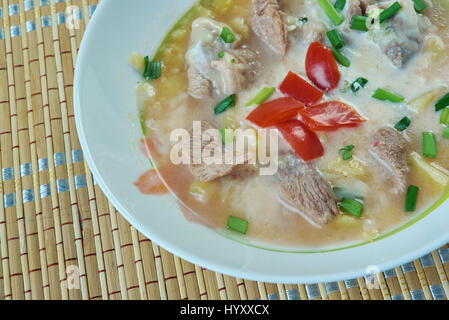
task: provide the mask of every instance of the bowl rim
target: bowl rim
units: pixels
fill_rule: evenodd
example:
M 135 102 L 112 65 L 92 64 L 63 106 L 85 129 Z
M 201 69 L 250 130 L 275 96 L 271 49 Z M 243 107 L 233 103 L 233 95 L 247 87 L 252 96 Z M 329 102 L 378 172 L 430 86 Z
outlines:
M 299 275 L 295 277 L 260 273 L 248 270 L 230 266 L 224 266 L 216 263 L 200 255 L 193 254 L 187 250 L 174 246 L 169 242 L 155 234 L 150 234 L 132 213 L 127 210 L 120 200 L 114 194 L 110 188 L 105 182 L 93 158 L 92 153 L 86 138 L 84 125 L 80 116 L 81 110 L 80 99 L 81 93 L 79 84 L 85 71 L 84 64 L 89 59 L 87 48 L 92 41 L 94 31 L 100 23 L 101 18 L 107 11 L 108 6 L 113 0 L 103 0 L 98 5 L 86 29 L 81 42 L 76 62 L 73 91 L 75 120 L 80 143 L 84 153 L 84 157 L 95 180 L 98 184 L 105 195 L 111 203 L 130 224 L 134 226 L 144 235 L 171 253 L 183 259 L 211 270 L 235 277 L 258 281 L 278 283 L 317 283 L 335 281 L 356 278 L 364 276 L 366 269 L 356 269 L 337 273 L 308 276 Z M 380 272 L 388 270 L 419 258 L 439 248 L 449 242 L 449 231 L 447 234 L 424 244 L 393 259 L 382 261 L 376 264 Z M 346 252 L 352 248 L 341 250 Z M 295 254 L 287 252 L 284 254 Z M 369 246 L 369 244 L 362 246 L 364 247 Z M 309 254 L 307 253 L 296 253 L 299 254 Z M 325 252 L 318 254 L 328 254 Z M 239 245 L 245 245 L 240 242 Z

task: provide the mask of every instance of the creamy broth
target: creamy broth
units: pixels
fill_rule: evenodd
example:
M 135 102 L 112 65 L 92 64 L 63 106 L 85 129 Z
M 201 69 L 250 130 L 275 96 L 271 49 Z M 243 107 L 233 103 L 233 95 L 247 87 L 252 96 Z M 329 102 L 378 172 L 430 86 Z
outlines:
M 422 155 L 422 132 L 435 132 L 438 145 L 438 158 L 424 161 L 438 165 L 442 173 L 449 168 L 449 140 L 442 137 L 443 126 L 439 125 L 440 115 L 433 107 L 436 100 L 449 91 L 449 56 L 444 44 L 449 43 L 449 11 L 443 2 L 435 0 L 428 1 L 431 5 L 423 12 L 431 26 L 427 29 L 420 49 L 403 68 L 395 68 L 375 43 L 368 40 L 365 33 L 342 30 L 346 44 L 344 54 L 352 62 L 349 68 L 339 67 L 341 78 L 338 88 L 325 94 L 324 100 L 342 100 L 368 120 L 357 128 L 345 128 L 332 132 L 317 132 L 325 150 L 324 156 L 313 162 L 332 186 L 349 186 L 364 189 L 364 210 L 361 218 L 344 221 L 338 217 L 332 222 L 320 228 L 311 225 L 300 215 L 287 209 L 277 200 L 277 179 L 271 176 L 225 177 L 206 183 L 198 184 L 187 165 L 174 166 L 170 161 L 170 134 L 174 129 L 183 128 L 190 130 L 194 120 L 205 120 L 220 128 L 250 128 L 252 124 L 244 119 L 258 106 L 246 107 L 246 103 L 264 87 L 278 87 L 290 70 L 306 79 L 305 56 L 309 45 L 295 36 L 295 31 L 289 32 L 289 46 L 286 56 L 282 60 L 251 30 L 252 0 L 209 0 L 200 2 L 177 24 L 167 37 L 154 59 L 163 61 L 162 78 L 139 84 L 138 93 L 146 137 L 149 143 L 153 160 L 167 184 L 181 202 L 192 211 L 186 216 L 191 220 L 216 228 L 225 228 L 229 215 L 241 218 L 249 222 L 247 238 L 255 242 L 299 248 L 335 247 L 375 238 L 410 220 L 426 210 L 447 192 L 446 187 L 439 185 L 429 175 L 410 163 L 408 184 L 419 186 L 419 197 L 415 213 L 404 213 L 405 195 L 394 195 L 389 191 L 390 177 L 384 167 L 369 154 L 370 138 L 378 128 L 385 126 L 392 127 L 405 116 L 413 120 L 404 135 L 410 143 L 408 151 Z M 261 66 L 256 79 L 247 89 L 237 93 L 237 106 L 219 115 L 214 115 L 214 107 L 223 97 L 199 100 L 191 97 L 187 92 L 188 82 L 185 57 L 189 46 L 192 22 L 199 17 L 207 17 L 229 26 L 241 39 L 242 44 L 258 52 Z M 314 0 L 282 0 L 281 10 L 291 17 L 308 17 L 309 23 L 315 21 L 324 24 L 326 30 L 334 29 L 333 25 Z M 394 104 L 373 99 L 370 95 L 380 87 L 399 93 L 406 98 L 404 103 Z M 439 88 L 441 92 L 419 114 L 410 107 L 414 99 L 425 93 Z M 370 80 L 367 86 L 355 94 L 344 86 L 362 76 Z M 339 154 L 339 149 L 350 144 L 355 145 L 352 161 L 344 162 Z M 207 194 L 203 199 L 198 198 L 195 187 Z M 349 163 L 359 169 L 344 172 Z M 271 99 L 282 96 L 277 90 Z M 322 43 L 331 47 L 326 38 Z

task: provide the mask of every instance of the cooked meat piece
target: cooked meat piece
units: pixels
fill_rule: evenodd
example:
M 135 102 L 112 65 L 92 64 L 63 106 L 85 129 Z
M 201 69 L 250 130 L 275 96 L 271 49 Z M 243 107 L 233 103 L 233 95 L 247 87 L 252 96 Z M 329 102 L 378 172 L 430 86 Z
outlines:
M 278 54 L 282 56 L 286 54 L 288 45 L 287 30 L 283 20 L 283 14 L 281 11 L 277 0 L 253 0 L 254 12 L 252 22 L 252 28 L 257 35 Z
M 201 121 L 201 129 L 202 137 L 195 137 L 192 129 L 190 133 L 191 141 L 191 158 L 190 171 L 194 177 L 203 182 L 207 182 L 230 175 L 234 177 L 247 177 L 255 173 L 255 168 L 251 163 L 248 153 L 242 154 L 241 158 L 236 156 L 233 160 L 234 164 L 225 164 L 225 151 L 220 134 L 213 126 L 206 121 Z M 210 159 L 217 155 L 212 152 L 217 149 L 221 150 L 221 163 L 207 163 L 205 157 Z M 195 159 L 196 155 L 201 156 L 201 159 Z
M 224 24 L 208 18 L 199 18 L 193 22 L 190 47 L 186 55 L 188 80 L 189 84 L 188 91 L 192 97 L 199 99 L 215 96 L 221 97 L 235 93 L 245 88 L 248 83 L 254 81 L 259 65 L 257 61 L 257 55 L 252 51 L 245 47 L 235 50 L 238 40 L 230 44 L 225 43 L 221 38 L 221 33 L 224 26 L 229 27 Z M 225 52 L 225 57 L 219 58 L 220 52 Z
M 372 138 L 373 147 L 371 148 L 370 152 L 382 165 L 386 167 L 392 175 L 393 185 L 393 192 L 396 194 L 401 194 L 405 192 L 408 184 L 408 172 L 407 153 L 408 141 L 398 132 L 394 129 L 385 127 L 378 130 Z
M 386 46 L 384 50 L 387 56 L 395 66 L 400 68 L 403 67 L 412 55 L 412 54 L 418 50 L 418 44 L 413 41 L 403 41 L 397 40 L 399 41 L 393 41 Z
M 314 41 L 322 42 L 324 39 L 324 35 L 326 31 L 326 26 L 322 23 L 317 22 L 309 21 L 302 26 L 299 31 L 299 38 L 305 42 L 307 43 L 316 42 Z
M 228 53 L 226 53 L 224 57 L 212 63 L 212 67 L 216 68 L 221 74 L 224 84 L 224 91 L 227 93 L 235 93 L 245 89 L 248 83 L 254 81 L 256 72 L 259 67 L 256 61 L 256 55 L 251 50 L 244 48 L 245 49 L 232 50 Z
M 223 150 L 223 145 L 218 132 L 214 132 L 219 136 L 214 135 L 210 129 L 216 129 L 206 121 L 201 121 L 201 132 L 202 136 L 198 137 L 194 136 L 193 129 L 190 133 L 191 141 L 191 160 L 190 169 L 192 174 L 198 179 L 203 182 L 208 182 L 224 176 L 229 175 L 232 171 L 234 165 L 224 164 L 224 156 L 222 153 L 222 164 L 217 164 L 213 163 L 207 164 L 204 160 L 204 156 L 211 157 L 216 156 L 212 152 L 217 149 Z M 201 159 L 195 159 L 195 155 L 201 156 Z
M 199 71 L 196 67 L 192 66 L 188 66 L 187 73 L 188 80 L 189 86 L 188 90 L 190 95 L 195 98 L 200 99 L 207 97 L 211 95 L 211 89 L 212 85 L 210 80 L 206 79 Z
M 338 213 L 338 208 L 334 193 L 329 182 L 324 179 L 314 164 L 306 163 L 300 159 L 293 155 L 289 154 L 279 164 L 278 174 L 280 193 L 280 198 L 289 205 L 296 209 L 304 216 L 312 222 L 320 226 L 330 223 Z
M 373 41 L 378 44 L 380 48 L 387 56 L 396 67 L 401 68 L 406 64 L 413 54 L 419 50 L 422 39 L 422 34 L 419 21 L 420 18 L 414 9 L 414 5 L 412 0 L 403 0 L 399 2 L 403 8 L 392 18 L 387 21 L 386 25 L 382 25 L 373 29 Z M 368 14 L 373 9 L 379 8 L 383 9 L 388 7 L 392 3 L 388 2 L 382 2 L 371 6 L 366 9 Z

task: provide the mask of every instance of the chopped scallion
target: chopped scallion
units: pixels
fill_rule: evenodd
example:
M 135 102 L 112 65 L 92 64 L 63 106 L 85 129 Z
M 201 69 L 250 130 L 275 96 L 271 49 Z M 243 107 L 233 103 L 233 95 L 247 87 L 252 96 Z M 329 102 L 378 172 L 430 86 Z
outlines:
M 413 0 L 414 4 L 414 9 L 419 13 L 420 13 L 428 7 L 424 0 Z
M 231 30 L 227 27 L 223 27 L 221 35 L 222 40 L 226 43 L 233 43 L 236 39 L 236 37 Z
M 440 123 L 442 124 L 449 125 L 449 108 L 444 108 L 442 112 L 440 118 Z
M 219 58 L 223 58 L 225 54 L 225 52 L 221 51 L 223 52 L 219 52 L 218 55 Z
M 247 232 L 248 226 L 248 222 L 242 219 L 236 217 L 230 216 L 227 223 L 227 227 L 231 230 L 245 235 Z
M 351 20 L 350 23 L 350 29 L 362 31 L 368 31 L 368 25 L 367 27 L 368 18 L 364 16 L 356 15 L 354 15 Z
M 354 145 L 349 145 L 345 147 L 340 149 L 339 152 L 339 153 L 345 161 L 349 160 L 353 158 L 352 151 L 355 147 Z
M 326 14 L 333 23 L 336 27 L 337 26 L 344 22 L 344 18 L 332 5 L 329 1 L 330 0 L 317 0 L 318 3 L 321 8 Z
M 356 217 L 360 218 L 363 211 L 363 204 L 358 201 L 352 199 L 346 198 L 344 198 L 339 204 L 340 209 L 345 212 Z
M 368 80 L 362 77 L 360 77 L 354 81 L 351 85 L 351 90 L 355 93 L 359 91 L 360 89 L 365 87 L 365 86 L 368 82 Z
M 434 134 L 434 133 L 429 132 L 425 132 L 422 134 L 423 138 L 423 155 L 429 158 L 437 158 L 437 147 L 436 138 Z
M 269 99 L 274 93 L 276 89 L 271 87 L 265 87 L 253 98 L 245 105 L 247 106 L 258 105 L 263 103 Z
M 326 34 L 333 47 L 336 49 L 340 49 L 345 46 L 345 43 L 343 39 L 338 31 L 334 29 L 335 30 L 328 31 Z
M 395 103 L 403 102 L 405 100 L 404 97 L 400 96 L 400 95 L 390 92 L 382 88 L 380 88 L 376 90 L 372 97 L 382 101 L 389 101 Z
M 231 108 L 235 107 L 236 103 L 236 96 L 237 95 L 233 94 L 221 102 L 215 107 L 214 111 L 216 115 L 220 114 L 226 111 Z
M 308 17 L 304 17 L 299 20 L 303 23 L 307 23 L 308 21 Z
M 149 62 L 149 57 L 148 57 L 147 55 L 144 59 L 145 65 L 143 75 L 144 79 L 147 80 L 157 79 L 161 77 L 162 62 L 158 61 Z
M 411 124 L 411 120 L 407 117 L 404 117 L 396 124 L 394 128 L 398 131 L 403 131 L 407 129 L 410 125 Z
M 448 106 L 449 106 L 449 93 L 444 96 L 436 103 L 435 107 L 436 111 L 439 111 Z
M 331 49 L 334 57 L 337 61 L 338 62 L 345 67 L 349 67 L 351 64 L 350 60 L 342 54 L 337 50 L 334 48 Z
M 408 190 L 406 197 L 405 206 L 405 211 L 408 212 L 413 212 L 416 210 L 416 206 L 419 190 L 419 188 L 415 186 L 411 185 Z
M 346 0 L 337 0 L 334 4 L 334 8 L 340 11 L 343 10 L 346 4 Z
M 443 130 L 442 136 L 445 138 L 449 139 L 449 128 L 447 125 Z
M 224 128 L 219 130 L 222 140 L 224 146 L 233 140 L 232 129 Z
M 382 23 L 390 18 L 396 14 L 402 7 L 399 3 L 400 2 L 396 2 L 382 12 L 379 17 L 379 22 Z

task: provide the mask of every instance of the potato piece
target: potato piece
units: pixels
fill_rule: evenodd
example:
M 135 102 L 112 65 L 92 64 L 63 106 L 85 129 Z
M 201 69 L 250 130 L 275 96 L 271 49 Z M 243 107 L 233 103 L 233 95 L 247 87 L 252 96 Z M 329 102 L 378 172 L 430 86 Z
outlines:
M 443 187 L 447 187 L 449 184 L 449 176 L 426 162 L 426 161 L 422 156 L 415 152 L 410 153 L 410 161 L 414 168 L 420 170 L 420 172 L 425 174 L 434 181 Z
M 439 61 L 440 60 L 445 56 L 446 46 L 440 37 L 439 37 L 435 35 L 430 35 L 432 36 L 429 36 L 425 39 L 424 48 L 423 50 L 427 65 L 429 66 L 434 63 Z
M 414 99 L 407 104 L 410 109 L 419 113 L 423 111 L 427 108 L 438 98 L 444 94 L 447 89 L 446 87 L 440 87 L 436 89 L 434 89 L 425 93 Z
M 365 164 L 361 161 L 355 158 L 345 161 L 340 156 L 331 160 L 327 163 L 323 169 L 325 172 L 339 176 L 344 177 L 354 177 L 363 180 L 363 178 L 366 178 L 368 172 Z
M 134 69 L 140 73 L 142 73 L 144 72 L 145 64 L 144 58 L 143 56 L 139 54 L 134 52 L 135 53 L 132 53 L 128 61 L 134 68 Z
M 338 227 L 356 227 L 361 225 L 361 221 L 355 217 L 350 215 L 343 214 L 339 214 L 335 219 L 333 223 Z
M 229 9 L 233 1 L 234 0 L 214 0 L 212 4 L 212 7 L 217 11 L 223 14 L 224 13 L 226 13 Z
M 230 25 L 234 31 L 238 33 L 243 39 L 246 39 L 249 35 L 250 30 L 248 25 L 242 17 L 236 17 L 238 18 L 234 18 L 230 23 Z
M 197 200 L 201 202 L 205 203 L 212 199 L 212 198 L 219 190 L 219 184 L 216 182 L 203 182 L 199 180 L 195 179 L 192 183 L 189 190 L 190 194 Z
M 195 12 L 196 17 L 206 17 L 214 19 L 215 17 L 212 11 L 202 6 L 199 6 Z

